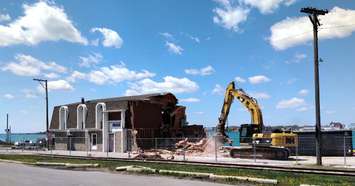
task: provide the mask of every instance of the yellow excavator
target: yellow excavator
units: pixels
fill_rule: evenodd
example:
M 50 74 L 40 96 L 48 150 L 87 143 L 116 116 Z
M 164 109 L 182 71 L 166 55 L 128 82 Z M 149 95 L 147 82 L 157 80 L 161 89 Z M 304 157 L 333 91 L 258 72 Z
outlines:
M 219 122 L 217 126 L 217 136 L 221 139 L 224 144 L 226 142 L 231 144 L 231 140 L 225 132 L 227 119 L 234 99 L 235 99 L 241 102 L 251 114 L 251 124 L 242 124 L 239 129 L 241 147 L 228 146 L 224 146 L 224 149 L 229 150 L 231 157 L 255 157 L 265 159 L 274 159 L 283 160 L 287 159 L 294 150 L 297 144 L 297 135 L 291 132 L 279 131 L 267 132 L 262 130 L 264 127 L 262 113 L 259 105 L 256 99 L 250 96 L 241 89 L 236 89 L 233 81 L 228 86 L 226 90 L 223 105 L 219 119 Z

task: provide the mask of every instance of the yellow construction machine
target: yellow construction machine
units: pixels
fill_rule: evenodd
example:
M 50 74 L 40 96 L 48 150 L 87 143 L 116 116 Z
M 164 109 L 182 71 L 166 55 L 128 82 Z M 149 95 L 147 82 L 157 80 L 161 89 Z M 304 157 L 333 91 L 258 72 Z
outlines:
M 241 89 L 236 89 L 233 81 L 228 86 L 226 90 L 223 105 L 219 119 L 219 123 L 217 126 L 217 136 L 224 142 L 232 143 L 225 131 L 229 112 L 234 99 L 235 99 L 241 102 L 251 114 L 251 124 L 242 124 L 239 129 L 241 147 L 224 146 L 224 149 L 230 150 L 230 157 L 254 157 L 266 159 L 277 159 L 284 160 L 288 158 L 297 145 L 297 135 L 291 132 L 279 131 L 267 132 L 263 130 L 263 119 L 261 110 L 256 99 L 250 96 Z

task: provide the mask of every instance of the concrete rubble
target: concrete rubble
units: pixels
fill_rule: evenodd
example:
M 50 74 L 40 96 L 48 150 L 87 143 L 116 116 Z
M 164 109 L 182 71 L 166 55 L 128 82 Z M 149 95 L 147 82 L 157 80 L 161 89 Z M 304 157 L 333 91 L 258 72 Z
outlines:
M 169 150 L 163 149 L 138 150 L 132 152 L 132 158 L 135 159 L 152 159 L 161 160 L 163 159 L 172 160 L 174 159 L 176 155 L 182 155 L 197 156 L 202 154 L 206 155 L 210 154 L 214 154 L 216 150 L 216 147 L 218 150 L 219 146 L 219 145 L 215 142 L 213 138 L 203 138 L 198 141 L 194 142 L 189 141 L 189 140 L 190 139 L 186 138 L 177 142 L 176 141 L 174 148 Z

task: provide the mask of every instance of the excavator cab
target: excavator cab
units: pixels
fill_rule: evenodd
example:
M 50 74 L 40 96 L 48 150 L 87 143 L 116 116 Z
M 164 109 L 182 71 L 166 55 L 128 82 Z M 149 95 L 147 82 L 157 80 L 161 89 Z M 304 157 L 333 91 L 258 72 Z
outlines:
M 242 124 L 240 127 L 239 131 L 240 135 L 240 143 L 245 143 L 249 144 L 253 142 L 252 141 L 253 134 L 259 133 L 261 132 L 260 125 L 252 124 Z

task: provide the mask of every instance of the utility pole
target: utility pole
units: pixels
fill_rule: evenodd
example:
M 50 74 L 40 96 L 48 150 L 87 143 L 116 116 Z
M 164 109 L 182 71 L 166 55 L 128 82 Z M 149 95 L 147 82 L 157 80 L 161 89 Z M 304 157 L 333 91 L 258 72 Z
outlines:
M 329 10 L 322 10 L 310 7 L 306 7 L 308 8 L 302 8 L 301 11 L 303 13 L 307 13 L 310 20 L 313 26 L 313 34 L 314 40 L 313 44 L 314 48 L 314 72 L 315 94 L 315 103 L 316 125 L 315 129 L 316 139 L 316 147 L 317 165 L 322 165 L 321 142 L 321 127 L 320 106 L 320 101 L 319 80 L 319 68 L 318 47 L 318 27 L 321 25 L 318 18 L 318 15 L 324 15 L 329 12 L 327 11 Z
M 44 79 L 33 79 L 34 81 L 38 81 L 45 90 L 46 98 L 46 129 L 47 143 L 47 147 L 49 150 L 49 123 L 48 108 L 48 80 Z M 44 86 L 43 84 L 44 81 Z
M 6 130 L 5 128 L 6 135 L 6 143 L 10 143 L 10 136 L 9 121 L 9 114 L 6 114 Z

